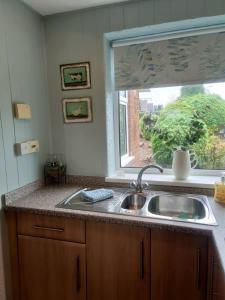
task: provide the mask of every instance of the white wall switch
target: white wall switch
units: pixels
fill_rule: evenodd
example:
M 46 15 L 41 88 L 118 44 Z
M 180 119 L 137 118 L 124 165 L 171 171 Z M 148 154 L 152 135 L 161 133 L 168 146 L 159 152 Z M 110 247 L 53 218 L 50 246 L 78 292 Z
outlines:
M 16 154 L 19 155 L 23 155 L 32 153 L 37 152 L 39 152 L 39 141 L 37 140 L 29 140 L 31 141 L 27 141 L 22 143 L 18 143 L 15 145 L 16 149 Z
M 15 117 L 18 119 L 31 119 L 31 109 L 30 105 L 26 104 L 14 104 Z

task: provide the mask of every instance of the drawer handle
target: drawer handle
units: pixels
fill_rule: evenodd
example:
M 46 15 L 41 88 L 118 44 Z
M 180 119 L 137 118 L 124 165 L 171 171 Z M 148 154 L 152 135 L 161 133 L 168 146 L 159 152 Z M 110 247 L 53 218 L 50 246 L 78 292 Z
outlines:
M 79 292 L 81 287 L 80 280 L 80 258 L 81 257 L 77 256 L 76 263 L 76 274 L 77 278 L 76 283 L 76 288 L 78 294 Z
M 59 232 L 64 232 L 64 229 L 62 228 L 54 228 L 41 226 L 37 225 L 36 225 L 31 226 L 35 229 L 42 230 L 50 231 Z

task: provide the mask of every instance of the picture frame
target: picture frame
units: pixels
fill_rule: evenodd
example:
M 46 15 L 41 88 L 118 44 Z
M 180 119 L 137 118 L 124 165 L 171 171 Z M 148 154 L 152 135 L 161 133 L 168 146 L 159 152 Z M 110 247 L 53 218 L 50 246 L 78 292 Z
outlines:
M 93 120 L 92 105 L 92 101 L 91 97 L 78 97 L 80 98 L 75 98 L 63 99 L 63 111 L 64 123 L 83 123 L 92 122 Z
M 60 65 L 61 82 L 62 90 L 71 90 L 86 89 L 90 89 L 91 87 L 90 65 L 90 63 L 88 62 L 81 62 L 79 63 L 66 64 Z

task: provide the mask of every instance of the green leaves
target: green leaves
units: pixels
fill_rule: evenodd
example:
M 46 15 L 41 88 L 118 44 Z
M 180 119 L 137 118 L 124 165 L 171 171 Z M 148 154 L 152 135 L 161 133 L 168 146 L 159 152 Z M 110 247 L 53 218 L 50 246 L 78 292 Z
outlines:
M 151 138 L 152 128 L 154 128 L 155 123 L 157 118 L 156 115 L 148 113 L 144 113 L 140 118 L 139 123 L 139 128 L 142 136 L 145 140 L 149 140 L 149 142 Z
M 204 121 L 200 120 L 196 118 L 196 114 L 192 107 L 185 103 L 181 103 L 180 101 L 176 101 L 176 102 L 167 106 L 161 113 L 153 129 L 153 135 L 157 138 L 164 141 L 171 150 L 180 146 L 187 147 L 191 145 L 197 141 L 201 136 L 206 134 L 207 129 Z
M 172 151 L 180 147 L 184 150 L 190 150 L 194 151 L 198 159 L 199 164 L 198 168 L 217 168 L 225 166 L 225 143 L 224 138 L 219 137 L 219 133 L 221 129 L 225 130 L 225 101 L 220 96 L 206 93 L 200 93 L 201 90 L 199 86 L 198 89 L 183 90 L 184 95 L 172 103 L 167 105 L 159 114 L 145 114 L 140 118 L 139 127 L 142 135 L 145 139 L 150 141 L 156 162 L 161 164 L 165 167 L 169 167 L 172 162 Z M 196 94 L 193 94 L 195 90 Z
M 155 153 L 155 160 L 163 165 L 170 165 L 172 160 L 171 152 L 175 149 L 179 147 L 183 149 L 198 149 L 198 143 L 206 145 L 211 142 L 209 132 L 212 134 L 216 134 L 220 128 L 225 127 L 225 101 L 217 95 L 203 94 L 197 94 L 180 98 L 175 102 L 166 106 L 161 112 L 155 125 L 152 131 L 152 138 L 151 140 L 153 152 Z M 206 156 L 201 154 L 202 165 L 205 165 L 206 158 L 202 158 Z M 207 147 L 199 147 L 203 150 L 204 148 L 208 155 L 209 152 Z M 220 144 L 221 151 L 223 152 L 222 146 Z M 216 157 L 221 157 L 218 153 Z

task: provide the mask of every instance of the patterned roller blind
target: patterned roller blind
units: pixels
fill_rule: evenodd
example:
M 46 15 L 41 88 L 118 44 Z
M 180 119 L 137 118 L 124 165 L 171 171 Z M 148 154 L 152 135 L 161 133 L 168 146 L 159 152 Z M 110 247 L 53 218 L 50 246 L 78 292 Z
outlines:
M 214 33 L 177 38 L 166 40 L 145 43 L 114 48 L 115 74 L 115 82 L 116 90 L 140 89 L 163 86 L 169 86 L 222 81 L 225 79 L 225 32 Z

